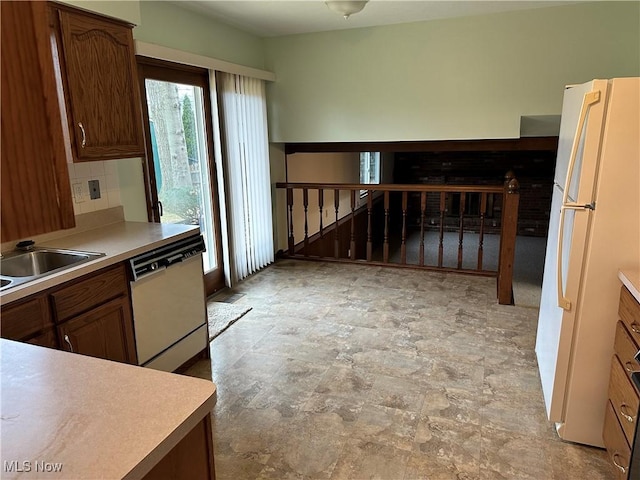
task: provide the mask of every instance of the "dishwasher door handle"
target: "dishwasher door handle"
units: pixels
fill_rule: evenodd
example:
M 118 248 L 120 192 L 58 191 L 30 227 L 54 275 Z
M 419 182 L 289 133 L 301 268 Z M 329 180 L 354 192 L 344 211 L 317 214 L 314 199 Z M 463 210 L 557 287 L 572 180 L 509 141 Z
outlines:
M 184 258 L 182 254 L 177 254 L 166 258 L 164 262 L 162 263 L 166 266 L 170 266 L 175 263 L 177 263 L 183 260 L 183 258 Z

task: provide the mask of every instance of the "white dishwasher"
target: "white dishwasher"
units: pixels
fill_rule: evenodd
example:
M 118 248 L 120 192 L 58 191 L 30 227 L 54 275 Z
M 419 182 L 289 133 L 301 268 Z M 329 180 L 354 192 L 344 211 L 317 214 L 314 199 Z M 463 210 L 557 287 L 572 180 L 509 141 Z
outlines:
M 202 260 L 201 252 L 205 251 L 204 241 L 201 235 L 195 235 L 145 253 L 131 259 L 132 278 L 131 287 L 136 347 L 139 365 L 165 371 L 173 371 L 207 347 L 208 343 L 208 334 Z

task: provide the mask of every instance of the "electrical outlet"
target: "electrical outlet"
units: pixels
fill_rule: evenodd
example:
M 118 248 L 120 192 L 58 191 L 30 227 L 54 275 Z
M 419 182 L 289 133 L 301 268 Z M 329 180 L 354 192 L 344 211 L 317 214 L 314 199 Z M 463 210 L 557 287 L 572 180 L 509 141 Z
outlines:
M 75 203 L 82 203 L 86 200 L 83 188 L 82 183 L 75 183 L 72 185 L 73 195 Z
M 90 198 L 92 200 L 101 198 L 99 180 L 89 180 L 88 183 Z

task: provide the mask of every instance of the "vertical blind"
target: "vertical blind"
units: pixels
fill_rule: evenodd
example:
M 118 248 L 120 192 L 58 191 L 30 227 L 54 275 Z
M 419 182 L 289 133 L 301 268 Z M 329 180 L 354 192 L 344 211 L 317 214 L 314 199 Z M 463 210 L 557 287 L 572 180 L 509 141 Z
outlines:
M 221 122 L 225 148 L 224 167 L 227 186 L 228 223 L 230 240 L 230 283 L 234 283 L 274 261 L 274 253 L 270 174 L 269 163 L 265 86 L 263 80 L 217 71 L 216 80 L 220 100 Z

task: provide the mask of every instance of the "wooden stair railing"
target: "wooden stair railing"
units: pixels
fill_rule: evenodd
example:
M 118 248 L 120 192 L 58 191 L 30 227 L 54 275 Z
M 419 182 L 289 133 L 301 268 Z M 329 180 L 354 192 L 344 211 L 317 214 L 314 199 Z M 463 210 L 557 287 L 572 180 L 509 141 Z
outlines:
M 286 190 L 288 246 L 287 256 L 293 258 L 362 263 L 457 272 L 497 277 L 497 296 L 500 304 L 512 304 L 512 283 L 519 201 L 518 182 L 510 171 L 503 185 L 434 185 L 277 183 L 275 187 Z M 496 270 L 487 268 L 485 240 L 490 232 L 500 234 Z M 457 258 L 453 258 L 456 266 L 445 265 L 445 238 L 449 232 L 457 232 Z M 477 250 L 473 269 L 465 259 L 465 235 L 470 232 L 477 234 Z M 314 210 L 310 205 L 310 190 L 316 190 L 318 218 L 310 219 Z M 437 232 L 437 244 L 429 247 L 425 241 L 428 232 Z M 418 234 L 417 253 L 409 247 L 412 231 Z M 333 198 L 333 208 L 325 206 L 325 192 Z M 425 251 L 429 252 L 435 260 L 429 265 Z M 414 263 L 408 261 L 408 252 L 417 257 Z M 492 225 L 487 225 L 487 219 L 492 219 Z M 303 239 L 296 242 L 296 234 Z M 412 229 L 409 224 L 414 220 Z

